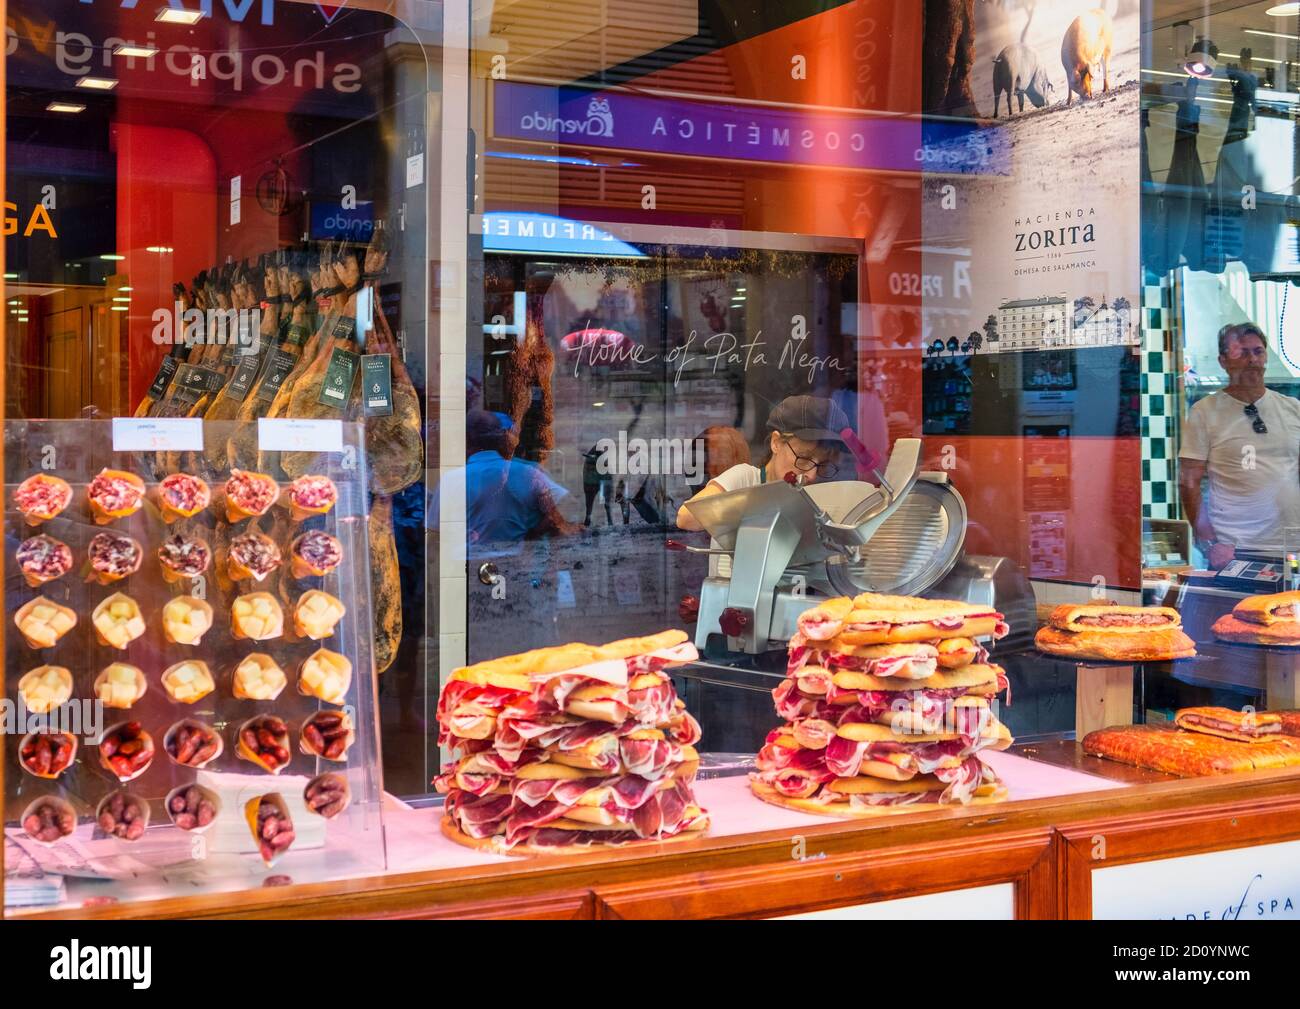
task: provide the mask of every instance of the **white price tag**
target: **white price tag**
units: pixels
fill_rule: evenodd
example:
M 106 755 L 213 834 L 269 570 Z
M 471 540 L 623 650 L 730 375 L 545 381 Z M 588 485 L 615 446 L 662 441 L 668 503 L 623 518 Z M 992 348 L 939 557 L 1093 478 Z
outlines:
M 259 448 L 264 451 L 285 451 L 290 452 L 303 451 L 341 453 L 343 449 L 342 422 L 338 420 L 312 420 L 285 418 L 259 418 L 258 423 L 258 436 Z
M 239 224 L 241 220 L 241 211 L 242 201 L 237 199 L 232 201 L 230 208 L 230 224 L 235 225 Z
M 113 451 L 118 452 L 155 451 L 203 451 L 202 418 L 113 418 Z
M 409 156 L 406 161 L 406 188 L 412 188 L 421 185 L 424 180 L 424 155 L 423 152 Z
M 235 176 L 231 178 L 230 189 L 230 198 L 233 203 L 241 199 L 242 192 L 242 176 Z

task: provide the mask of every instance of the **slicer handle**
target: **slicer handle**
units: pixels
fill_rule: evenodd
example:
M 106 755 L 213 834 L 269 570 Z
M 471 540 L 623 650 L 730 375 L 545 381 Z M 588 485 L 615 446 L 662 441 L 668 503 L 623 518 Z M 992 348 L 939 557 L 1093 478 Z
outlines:
M 730 555 L 731 551 L 723 549 L 699 547 L 687 544 L 677 540 L 667 540 L 665 543 L 665 548 L 670 551 L 677 552 L 686 552 L 698 554 L 713 555 Z
M 840 436 L 855 458 L 857 474 L 860 479 L 867 480 L 873 475 L 879 476 L 878 469 L 882 461 L 880 454 L 868 448 L 857 436 L 852 428 L 846 427 L 840 431 Z

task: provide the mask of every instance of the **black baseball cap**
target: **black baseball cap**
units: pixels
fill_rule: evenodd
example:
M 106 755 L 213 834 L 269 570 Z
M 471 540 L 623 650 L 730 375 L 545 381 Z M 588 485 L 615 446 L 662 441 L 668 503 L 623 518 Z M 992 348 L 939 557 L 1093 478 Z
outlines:
M 792 435 L 809 442 L 831 441 L 844 444 L 840 432 L 851 426 L 844 412 L 829 399 L 810 395 L 798 395 L 785 398 L 770 413 L 767 424 L 768 429 Z

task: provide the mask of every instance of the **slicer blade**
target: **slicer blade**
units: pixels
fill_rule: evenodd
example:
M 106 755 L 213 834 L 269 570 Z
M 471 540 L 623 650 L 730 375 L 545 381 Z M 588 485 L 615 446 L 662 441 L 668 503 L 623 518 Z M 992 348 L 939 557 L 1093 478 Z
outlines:
M 940 582 L 952 569 L 960 558 L 965 538 L 967 515 L 964 500 L 953 486 L 923 478 L 916 481 L 909 494 L 875 532 L 859 561 L 852 561 L 840 555 L 826 561 L 827 577 L 837 591 L 847 595 L 869 592 L 910 595 L 920 595 Z

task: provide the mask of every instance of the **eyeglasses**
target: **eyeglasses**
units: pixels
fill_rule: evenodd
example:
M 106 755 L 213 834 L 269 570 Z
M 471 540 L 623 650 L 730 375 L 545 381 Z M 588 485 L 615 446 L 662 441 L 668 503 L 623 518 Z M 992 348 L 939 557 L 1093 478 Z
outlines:
M 818 476 L 823 479 L 832 479 L 838 472 L 838 465 L 830 461 L 820 462 L 814 458 L 801 456 L 795 451 L 788 437 L 781 439 L 793 455 L 795 469 L 802 473 L 808 473 L 816 470 Z
M 1259 415 L 1258 410 L 1256 405 L 1252 403 L 1244 406 L 1243 410 L 1246 416 L 1251 419 L 1254 432 L 1258 434 L 1267 434 L 1268 430 L 1264 421 Z

